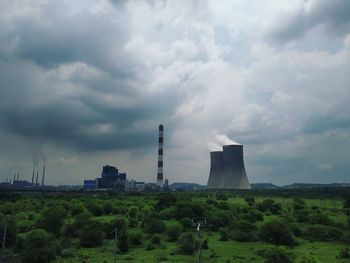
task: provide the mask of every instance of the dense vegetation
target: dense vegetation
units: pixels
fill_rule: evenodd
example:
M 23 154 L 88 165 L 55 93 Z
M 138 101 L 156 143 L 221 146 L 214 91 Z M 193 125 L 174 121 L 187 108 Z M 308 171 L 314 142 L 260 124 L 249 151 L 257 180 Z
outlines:
M 219 192 L 135 193 L 116 194 L 108 193 L 0 193 L 0 240 L 3 240 L 4 227 L 6 224 L 6 249 L 1 249 L 0 262 L 85 262 L 112 262 L 114 255 L 119 260 L 133 262 L 194 262 L 197 258 L 198 240 L 196 220 L 202 222 L 200 240 L 202 262 L 350 262 L 350 226 L 349 221 L 350 198 L 346 196 L 346 192 L 333 191 L 325 195 L 315 192 L 291 191 L 275 192 L 263 191 Z M 319 196 L 327 196 L 326 200 Z

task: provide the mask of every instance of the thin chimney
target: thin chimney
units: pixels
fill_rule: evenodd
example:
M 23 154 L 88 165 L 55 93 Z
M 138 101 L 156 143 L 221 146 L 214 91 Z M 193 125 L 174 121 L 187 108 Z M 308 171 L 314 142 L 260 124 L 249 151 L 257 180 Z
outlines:
M 38 168 L 36 175 L 36 187 L 38 184 L 39 170 Z
M 32 186 L 34 186 L 34 183 L 35 171 L 33 167 L 32 180 Z
M 44 186 L 45 170 L 45 164 L 44 162 L 43 170 L 42 179 L 41 186 Z

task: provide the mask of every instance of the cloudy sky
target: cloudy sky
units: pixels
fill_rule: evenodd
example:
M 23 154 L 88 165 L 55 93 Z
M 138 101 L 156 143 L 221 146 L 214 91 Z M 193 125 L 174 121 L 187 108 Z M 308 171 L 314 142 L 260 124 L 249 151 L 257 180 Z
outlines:
M 165 177 L 172 181 L 207 183 L 209 169 L 209 151 L 219 147 L 231 139 L 244 145 L 246 171 L 251 182 L 270 182 L 281 185 L 296 182 L 349 182 L 350 163 L 350 0 L 296 0 L 290 1 L 262 0 L 183 0 L 177 1 L 145 0 L 88 0 L 34 1 L 0 0 L 0 181 L 17 171 L 30 181 L 33 164 L 42 168 L 43 160 L 47 163 L 47 184 L 81 184 L 84 178 L 98 177 L 104 164 L 114 165 L 127 172 L 129 178 L 145 181 L 155 181 L 157 168 L 157 130 L 160 123 L 165 124 Z

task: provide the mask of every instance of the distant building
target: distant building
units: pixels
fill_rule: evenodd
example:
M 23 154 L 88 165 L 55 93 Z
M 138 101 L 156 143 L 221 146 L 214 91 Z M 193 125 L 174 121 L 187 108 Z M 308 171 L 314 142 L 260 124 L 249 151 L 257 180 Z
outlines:
M 91 190 L 96 189 L 96 180 L 84 180 L 84 182 L 83 189 L 86 190 Z
M 118 169 L 116 167 L 107 165 L 103 167 L 101 177 L 102 178 L 96 178 L 96 188 L 101 189 L 113 189 L 117 191 L 123 191 L 125 190 L 126 178 L 127 177 L 126 173 L 119 173 Z

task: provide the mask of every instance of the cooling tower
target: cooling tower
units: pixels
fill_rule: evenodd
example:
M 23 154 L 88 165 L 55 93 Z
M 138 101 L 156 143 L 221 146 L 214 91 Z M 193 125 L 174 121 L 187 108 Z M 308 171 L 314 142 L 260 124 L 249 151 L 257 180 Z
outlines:
M 227 145 L 223 146 L 223 152 L 218 151 L 209 153 L 211 157 L 211 161 L 210 172 L 207 187 L 210 189 L 251 189 L 246 173 L 244 164 L 243 155 L 243 145 Z
M 211 163 L 210 164 L 210 170 L 209 177 L 208 181 L 207 186 L 209 189 L 216 189 L 220 186 L 219 185 L 223 172 L 223 152 L 221 151 L 212 151 L 214 152 L 210 152 L 210 159 Z

